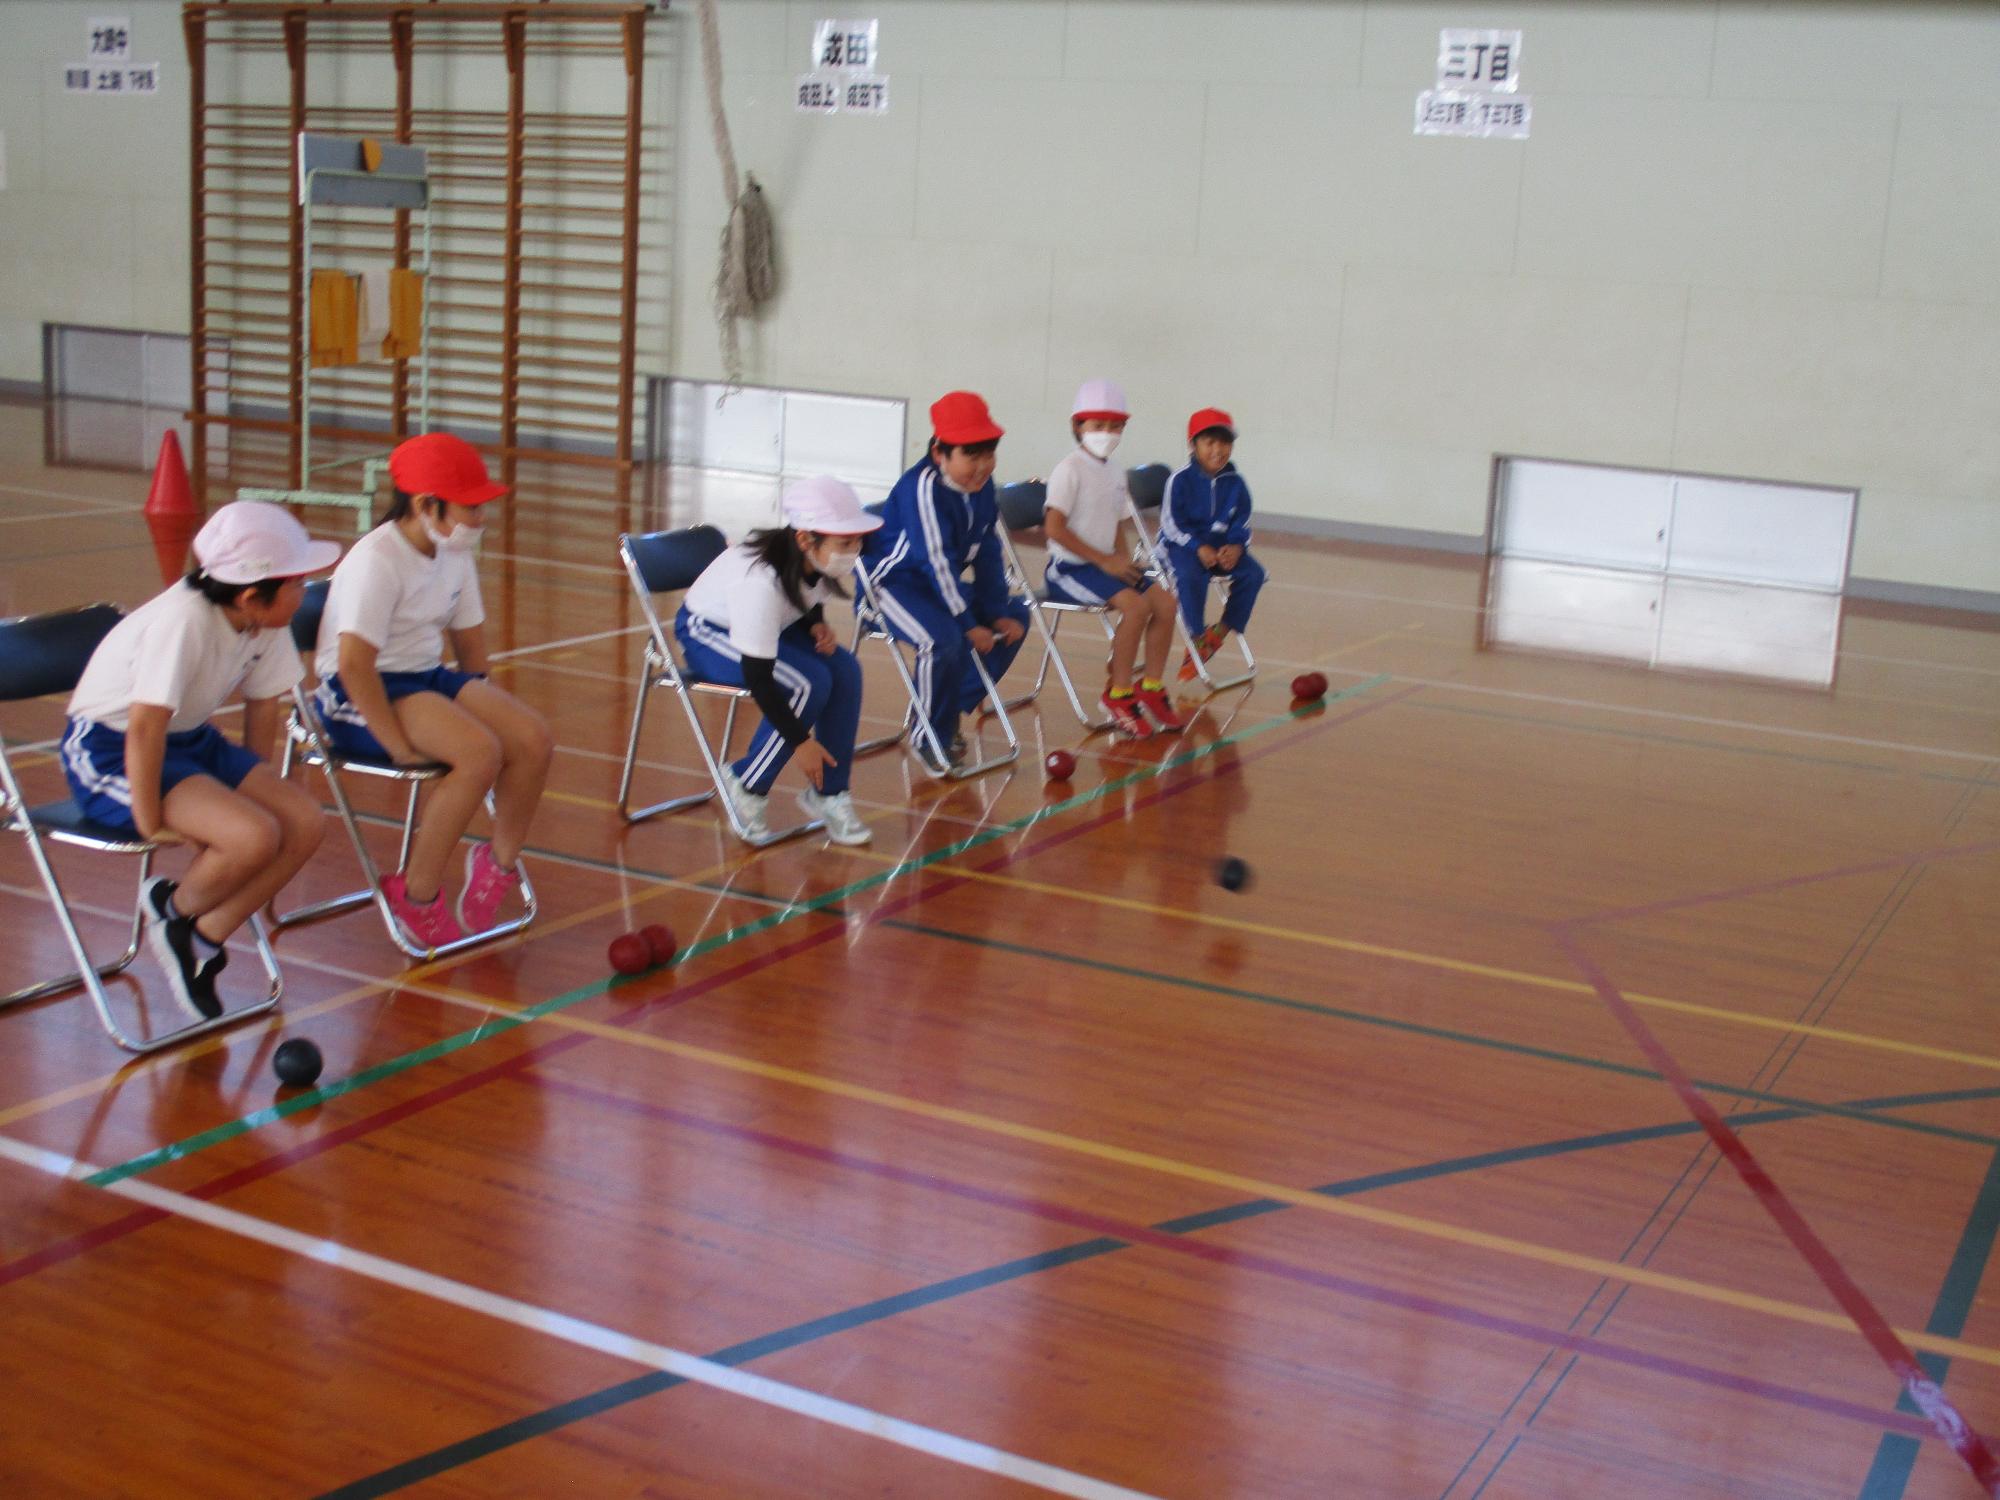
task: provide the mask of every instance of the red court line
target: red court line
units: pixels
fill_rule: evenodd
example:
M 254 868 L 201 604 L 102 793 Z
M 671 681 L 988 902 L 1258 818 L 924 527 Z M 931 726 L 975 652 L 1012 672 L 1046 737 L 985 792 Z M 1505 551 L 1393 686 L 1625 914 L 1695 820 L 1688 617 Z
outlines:
M 1715 904 L 1866 874 L 1905 870 L 1910 866 L 2000 851 L 2000 839 L 1968 845 L 1946 845 L 1837 868 L 1781 878 L 1755 884 L 1602 911 L 1564 919 L 1560 926 L 1572 929 L 1632 919 L 1707 904 Z
M 1392 1308 L 1429 1315 L 1470 1328 L 1561 1348 L 1644 1371 L 1717 1387 L 1856 1422 L 1878 1432 L 1887 1429 L 1927 1438 L 1932 1429 L 1919 1418 L 1833 1397 L 1580 1334 L 1558 1330 L 1423 1294 L 1404 1291 L 1340 1274 L 1315 1270 L 1283 1259 L 1065 1205 L 1044 1198 L 984 1188 L 946 1176 L 890 1164 L 764 1130 L 736 1125 L 539 1073 L 514 1076 L 517 1082 L 662 1122 L 1003 1209 L 1190 1258 L 1264 1274 Z
M 512 1058 L 465 1075 L 188 1190 L 191 1196 L 210 1200 L 488 1084 L 597 1039 L 588 1033 L 573 1033 L 532 1047 Z M 1126 807 L 1116 807 L 993 858 L 979 866 L 981 874 L 998 871 L 1206 783 L 1421 691 L 1413 686 L 1324 719 L 1296 736 L 1205 768 L 1169 785 L 1159 786 Z M 629 1027 L 652 1013 L 676 1007 L 845 935 L 850 921 L 838 918 L 824 928 L 613 1015 L 608 1024 Z M 144 1209 L 50 1245 L 0 1267 L 0 1286 L 82 1255 L 168 1216 L 161 1211 Z M 882 922 L 934 897 L 974 883 L 968 876 L 951 876 L 873 909 L 861 919 L 865 926 Z
M 1613 1014 L 1812 1269 L 1938 1433 L 1956 1452 L 1989 1496 L 2000 1497 L 2000 1467 L 1981 1435 L 1973 1429 L 1902 1343 L 1891 1326 L 1741 1140 L 1701 1092 L 1604 971 L 1582 948 L 1567 924 L 1555 924 L 1551 933 Z

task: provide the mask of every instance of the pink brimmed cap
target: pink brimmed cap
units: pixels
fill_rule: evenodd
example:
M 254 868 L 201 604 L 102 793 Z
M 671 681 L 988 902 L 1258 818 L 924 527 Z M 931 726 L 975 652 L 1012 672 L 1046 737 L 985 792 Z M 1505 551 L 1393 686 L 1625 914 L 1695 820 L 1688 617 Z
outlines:
M 800 480 L 786 491 L 783 498 L 783 510 L 787 522 L 795 528 L 827 535 L 860 535 L 874 531 L 882 525 L 882 518 L 867 513 L 853 487 L 831 476 L 814 476 Z

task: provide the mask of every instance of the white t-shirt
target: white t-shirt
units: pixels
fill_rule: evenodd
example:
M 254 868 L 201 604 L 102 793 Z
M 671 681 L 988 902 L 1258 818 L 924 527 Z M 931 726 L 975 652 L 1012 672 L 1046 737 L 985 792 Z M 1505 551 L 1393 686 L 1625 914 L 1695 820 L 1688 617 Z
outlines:
M 287 628 L 268 628 L 240 632 L 231 625 L 222 609 L 183 583 L 177 583 L 124 618 L 96 648 L 69 703 L 68 714 L 124 733 L 133 703 L 173 709 L 167 732 L 182 733 L 204 725 L 240 689 L 245 700 L 279 698 L 303 678 L 303 666 Z
M 445 630 L 466 630 L 483 622 L 484 612 L 473 554 L 440 551 L 428 558 L 392 523 L 385 523 L 354 544 L 334 571 L 317 647 L 316 668 L 322 680 L 338 672 L 339 636 L 352 633 L 377 648 L 377 672 L 424 672 L 442 665 Z
M 775 570 L 744 544 L 728 549 L 706 568 L 685 594 L 683 604 L 690 612 L 716 626 L 726 628 L 732 645 L 745 657 L 776 658 L 779 633 L 830 596 L 823 579 L 803 585 L 804 611 L 794 606 L 785 593 Z
M 1097 459 L 1079 446 L 1055 465 L 1046 484 L 1046 509 L 1063 511 L 1071 529 L 1084 542 L 1102 552 L 1115 552 L 1120 522 L 1125 518 L 1126 477 L 1122 468 L 1110 461 Z M 1068 562 L 1084 562 L 1083 558 L 1051 539 L 1047 547 L 1054 558 Z

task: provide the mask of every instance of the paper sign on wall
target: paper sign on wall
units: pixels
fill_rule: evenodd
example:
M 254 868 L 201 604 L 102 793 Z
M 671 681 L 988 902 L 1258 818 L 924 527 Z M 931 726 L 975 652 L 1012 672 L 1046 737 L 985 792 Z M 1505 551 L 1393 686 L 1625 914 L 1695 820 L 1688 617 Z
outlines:
M 87 26 L 87 60 L 63 66 L 64 92 L 104 95 L 153 95 L 159 91 L 160 66 L 157 62 L 140 64 L 131 63 L 131 23 L 128 17 L 91 17 Z
M 1529 135 L 1532 99 L 1518 93 L 1523 33 L 1516 31 L 1447 28 L 1440 31 L 1436 87 L 1419 94 L 1416 105 L 1416 134 L 1524 139 Z
M 797 77 L 795 108 L 802 112 L 825 114 L 847 113 L 884 114 L 888 107 L 888 77 L 874 71 L 878 61 L 878 21 L 829 19 L 817 23 L 809 63 L 811 71 Z

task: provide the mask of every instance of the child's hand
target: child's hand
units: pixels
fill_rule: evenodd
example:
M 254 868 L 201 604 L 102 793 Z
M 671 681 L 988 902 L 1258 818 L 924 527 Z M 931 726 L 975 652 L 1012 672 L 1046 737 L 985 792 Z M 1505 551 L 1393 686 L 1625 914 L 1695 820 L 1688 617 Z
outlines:
M 1218 565 L 1218 554 L 1216 549 L 1206 544 L 1202 544 L 1197 547 L 1197 557 L 1203 567 L 1212 569 Z
M 830 655 L 837 649 L 838 641 L 833 628 L 822 621 L 813 625 L 811 633 L 815 651 L 822 655 Z
M 1144 576 L 1144 570 L 1139 563 L 1128 557 L 1122 558 L 1115 554 L 1107 554 L 1103 570 L 1119 581 L 1128 585 L 1136 586 Z
M 1235 544 L 1224 544 L 1217 553 L 1218 564 L 1225 571 L 1232 571 L 1243 556 L 1243 547 Z
M 1018 643 L 1025 636 L 1025 628 L 1019 621 L 1009 617 L 1003 617 L 993 628 L 1000 639 L 1010 645 Z
M 794 750 L 793 760 L 815 791 L 822 789 L 825 770 L 838 766 L 837 759 L 815 739 L 808 738 Z
M 983 656 L 992 649 L 995 640 L 994 631 L 985 627 L 976 625 L 966 631 L 966 637 L 973 650 Z

